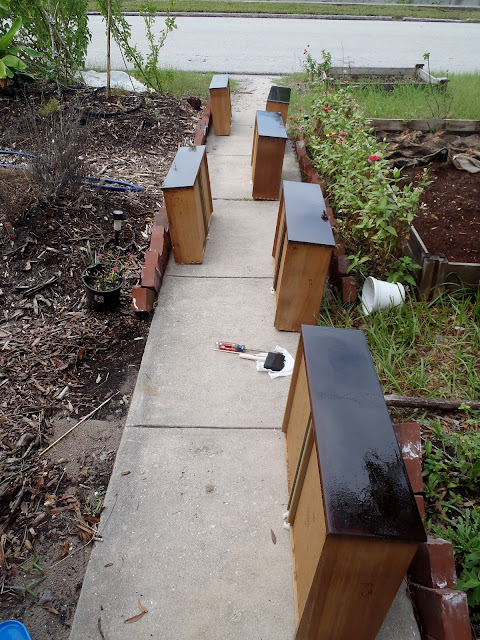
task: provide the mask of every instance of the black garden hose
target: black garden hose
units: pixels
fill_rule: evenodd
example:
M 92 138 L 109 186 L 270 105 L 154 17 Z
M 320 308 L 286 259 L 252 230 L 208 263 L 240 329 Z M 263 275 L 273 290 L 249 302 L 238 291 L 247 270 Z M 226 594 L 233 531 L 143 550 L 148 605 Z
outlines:
M 101 117 L 105 118 L 110 117 L 120 116 L 132 113 L 140 109 L 145 103 L 145 97 L 140 94 L 138 103 L 134 106 L 130 108 L 123 111 L 117 112 L 94 111 L 82 106 L 73 104 L 73 109 L 78 112 L 88 116 L 97 117 Z M 93 93 L 95 94 L 101 90 L 107 89 L 104 87 L 97 87 Z M 88 96 L 84 96 L 80 101 L 81 102 L 85 101 Z

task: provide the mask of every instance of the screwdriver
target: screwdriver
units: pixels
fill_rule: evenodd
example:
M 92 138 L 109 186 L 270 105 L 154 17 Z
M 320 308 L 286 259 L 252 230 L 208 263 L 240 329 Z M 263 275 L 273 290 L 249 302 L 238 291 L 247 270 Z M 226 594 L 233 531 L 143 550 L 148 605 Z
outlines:
M 247 349 L 245 345 L 240 344 L 232 342 L 225 341 L 221 341 L 216 343 L 218 349 L 222 351 L 233 352 L 243 353 L 247 351 L 253 351 L 257 352 L 262 350 L 251 349 Z

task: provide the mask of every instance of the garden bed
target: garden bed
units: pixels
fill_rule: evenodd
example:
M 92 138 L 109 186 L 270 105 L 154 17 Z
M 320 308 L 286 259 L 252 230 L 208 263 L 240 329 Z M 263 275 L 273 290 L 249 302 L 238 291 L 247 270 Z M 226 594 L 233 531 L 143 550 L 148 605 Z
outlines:
M 419 210 L 415 218 L 408 246 L 408 254 L 424 268 L 419 279 L 421 293 L 427 296 L 436 294 L 446 282 L 452 287 L 463 285 L 477 289 L 480 277 L 480 197 L 479 174 L 457 169 L 451 160 L 455 153 L 474 159 L 480 157 L 480 137 L 476 135 L 452 135 L 445 131 L 434 133 L 417 131 L 389 135 L 392 163 L 414 165 L 402 168 L 404 180 L 417 184 L 422 178 L 423 167 L 427 167 L 430 181 L 421 198 Z M 384 138 L 383 131 L 378 134 Z
M 61 111 L 67 128 L 82 142 L 82 153 L 90 175 L 134 183 L 146 190 L 122 192 L 79 186 L 49 204 L 38 202 L 24 169 L 2 168 L 0 191 L 0 244 L 2 259 L 0 338 L 0 506 L 1 618 L 22 619 L 36 639 L 67 638 L 101 509 L 149 328 L 149 319 L 132 313 L 130 287 L 138 282 L 151 227 L 162 200 L 160 185 L 179 146 L 192 141 L 199 115 L 185 101 L 157 95 L 147 96 L 145 105 L 133 113 L 107 119 L 90 117 L 72 110 L 72 103 L 78 100 L 77 91 L 67 95 L 65 105 L 55 103 L 56 94 L 50 91 L 13 99 L 3 95 L 0 102 L 2 148 L 40 155 L 42 147 L 41 132 L 46 139 L 49 119 Z M 107 250 L 113 245 L 113 209 L 122 209 L 125 220 L 119 243 L 129 254 L 131 265 L 117 311 L 106 313 L 87 310 L 80 276 L 87 263 L 87 242 L 96 251 Z M 47 445 L 93 410 L 100 408 L 91 418 L 45 455 L 38 455 Z M 11 224 L 12 238 L 7 234 L 6 222 Z M 0 162 L 11 161 L 13 157 L 2 156 Z M 91 91 L 80 89 L 80 96 Z
M 351 86 L 360 87 L 373 84 L 386 90 L 390 90 L 402 84 L 407 84 L 426 87 L 431 84 L 441 86 L 448 84 L 448 77 L 437 78 L 424 69 L 424 64 L 417 64 L 413 67 L 351 67 L 347 66 L 330 68 L 329 74 L 334 80 L 334 82 L 347 83 Z

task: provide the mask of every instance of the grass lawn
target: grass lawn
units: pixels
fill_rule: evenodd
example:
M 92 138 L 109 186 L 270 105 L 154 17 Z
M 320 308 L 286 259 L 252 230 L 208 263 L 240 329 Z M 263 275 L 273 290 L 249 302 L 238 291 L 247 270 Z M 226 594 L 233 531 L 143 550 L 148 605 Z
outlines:
M 386 16 L 401 20 L 405 17 L 463 20 L 475 22 L 480 21 L 480 8 L 449 6 L 436 7 L 405 5 L 336 5 L 320 2 L 316 3 L 284 2 L 234 2 L 219 0 L 179 0 L 174 3 L 174 13 L 190 12 L 212 13 L 257 13 L 280 14 L 321 15 Z M 126 12 L 136 12 L 144 2 L 140 0 L 122 0 L 122 10 Z M 165 11 L 168 6 L 168 2 L 164 0 L 151 0 L 150 4 L 155 7 L 157 11 Z M 98 6 L 94 0 L 89 1 L 88 11 L 98 11 Z

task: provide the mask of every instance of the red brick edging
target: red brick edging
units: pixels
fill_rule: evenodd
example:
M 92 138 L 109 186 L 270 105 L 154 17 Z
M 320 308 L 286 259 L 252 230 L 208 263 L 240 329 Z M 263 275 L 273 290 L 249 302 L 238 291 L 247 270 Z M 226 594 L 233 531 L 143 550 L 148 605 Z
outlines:
M 150 246 L 145 255 L 145 261 L 142 270 L 141 285 L 132 288 L 132 311 L 139 313 L 147 313 L 152 311 L 157 297 L 159 293 L 170 253 L 171 245 L 166 208 L 162 207 L 156 214 L 150 240 Z M 205 145 L 211 121 L 211 102 L 209 97 L 196 127 L 193 143 L 196 146 Z
M 442 539 L 428 537 L 427 542 L 420 545 L 408 571 L 409 585 L 415 611 L 423 640 L 472 640 L 466 593 L 451 588 L 457 583 L 453 550 L 451 543 Z M 421 516 L 425 516 L 422 469 L 422 451 L 420 425 L 414 421 L 409 423 L 395 424 L 394 428 L 410 482 Z

